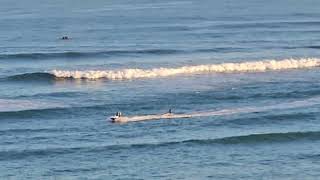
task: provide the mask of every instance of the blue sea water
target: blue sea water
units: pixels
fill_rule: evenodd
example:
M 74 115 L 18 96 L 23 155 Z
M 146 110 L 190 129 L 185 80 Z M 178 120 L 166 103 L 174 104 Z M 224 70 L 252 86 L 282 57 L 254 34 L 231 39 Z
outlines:
M 320 89 L 319 68 L 315 65 L 304 67 L 310 61 L 320 64 L 320 0 L 271 0 L 267 1 L 257 0 L 151 0 L 111 0 L 107 1 L 99 0 L 84 1 L 76 0 L 36 0 L 22 1 L 0 0 L 0 179 L 294 179 L 318 179 L 320 175 Z M 170 107 L 177 114 L 199 114 L 190 118 L 163 119 L 124 123 L 110 123 L 107 118 L 119 110 L 126 116 L 137 116 L 166 113 Z M 227 67 L 238 65 L 235 69 L 218 71 L 190 70 L 197 65 Z M 255 67 L 264 67 L 268 60 L 279 64 L 270 64 L 266 70 L 256 70 Z M 292 68 L 289 63 L 299 62 L 299 66 Z M 182 73 L 174 73 L 182 67 L 186 67 Z M 60 40 L 64 36 L 68 36 L 70 40 Z

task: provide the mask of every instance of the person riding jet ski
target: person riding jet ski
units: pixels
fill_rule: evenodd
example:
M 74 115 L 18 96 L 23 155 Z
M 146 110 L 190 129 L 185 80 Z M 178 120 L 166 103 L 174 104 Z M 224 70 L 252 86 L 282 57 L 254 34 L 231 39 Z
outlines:
M 119 119 L 122 115 L 122 113 L 120 112 L 116 112 L 116 114 L 115 115 L 110 117 L 110 118 L 112 122 L 116 122 L 118 118 Z

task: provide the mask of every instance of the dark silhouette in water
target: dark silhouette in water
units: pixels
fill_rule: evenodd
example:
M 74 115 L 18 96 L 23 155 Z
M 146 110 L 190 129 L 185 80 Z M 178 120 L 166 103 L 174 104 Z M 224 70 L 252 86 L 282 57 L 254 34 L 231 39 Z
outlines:
M 122 113 L 121 112 L 117 112 L 116 115 L 116 116 L 121 117 L 122 115 Z
M 71 39 L 67 36 L 64 36 L 60 39 L 64 40 L 68 40 Z

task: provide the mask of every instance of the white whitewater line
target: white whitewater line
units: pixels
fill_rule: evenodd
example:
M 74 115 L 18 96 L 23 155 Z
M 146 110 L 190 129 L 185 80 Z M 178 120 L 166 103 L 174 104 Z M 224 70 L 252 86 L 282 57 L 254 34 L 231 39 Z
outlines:
M 81 71 L 55 70 L 51 71 L 52 74 L 59 78 L 89 79 L 98 79 L 103 78 L 113 80 L 123 80 L 127 79 L 148 78 L 161 77 L 172 76 L 182 74 L 209 73 L 221 73 L 244 72 L 262 72 L 272 70 L 276 70 L 295 69 L 315 67 L 320 66 L 320 59 L 316 58 L 305 58 L 303 59 L 295 59 L 273 60 L 257 61 L 236 63 L 232 63 L 212 64 L 204 65 L 186 66 L 175 68 L 164 68 L 142 69 L 134 69 L 112 70 L 85 70 Z
M 315 97 L 303 100 L 282 103 L 274 105 L 269 105 L 257 107 L 252 107 L 234 108 L 218 110 L 214 110 L 202 112 L 195 112 L 187 114 L 167 114 L 169 113 L 158 115 L 145 115 L 126 117 L 122 117 L 117 121 L 120 123 L 134 122 L 141 121 L 151 120 L 164 119 L 174 119 L 187 118 L 202 117 L 219 116 L 223 116 L 236 114 L 247 113 L 262 112 L 266 111 L 275 110 L 279 111 L 289 109 L 299 108 L 316 105 L 320 104 L 320 97 Z

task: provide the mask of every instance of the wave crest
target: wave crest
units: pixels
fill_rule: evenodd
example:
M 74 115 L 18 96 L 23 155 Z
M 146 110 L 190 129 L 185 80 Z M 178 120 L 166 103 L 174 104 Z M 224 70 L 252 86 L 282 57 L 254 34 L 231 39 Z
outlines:
M 30 157 L 45 157 L 51 155 L 63 154 L 84 153 L 90 153 L 109 152 L 113 153 L 113 151 L 126 150 L 142 149 L 166 147 L 169 146 L 197 146 L 206 145 L 204 146 L 213 145 L 220 145 L 247 144 L 254 145 L 259 144 L 282 143 L 296 141 L 318 141 L 320 137 L 320 131 L 304 131 L 302 132 L 291 132 L 269 133 L 254 134 L 242 135 L 238 135 L 218 138 L 204 139 L 191 139 L 176 141 L 171 141 L 143 143 L 117 144 L 106 144 L 86 146 L 57 147 L 56 146 L 43 148 L 39 148 L 19 150 L 15 149 L 4 150 L 0 151 L 0 161 L 6 161 L 14 159 L 24 159 Z
M 52 74 L 48 73 L 36 72 L 38 73 L 28 73 L 16 75 L 11 76 L 7 77 L 8 80 L 15 81 L 45 81 L 54 80 L 55 78 L 56 77 Z
M 244 72 L 262 72 L 272 70 L 276 70 L 295 69 L 315 67 L 320 66 L 320 59 L 314 58 L 307 58 L 303 59 L 292 59 L 278 60 L 255 61 L 251 62 L 231 63 L 214 64 L 204 65 L 186 66 L 175 68 L 165 68 L 143 69 L 125 69 L 116 71 L 112 70 L 90 70 L 78 71 L 58 70 L 54 70 L 50 72 L 57 77 L 62 78 L 87 79 L 98 79 L 103 78 L 113 80 L 121 80 L 143 78 L 150 78 L 171 76 L 183 74 L 211 73 L 221 73 Z

